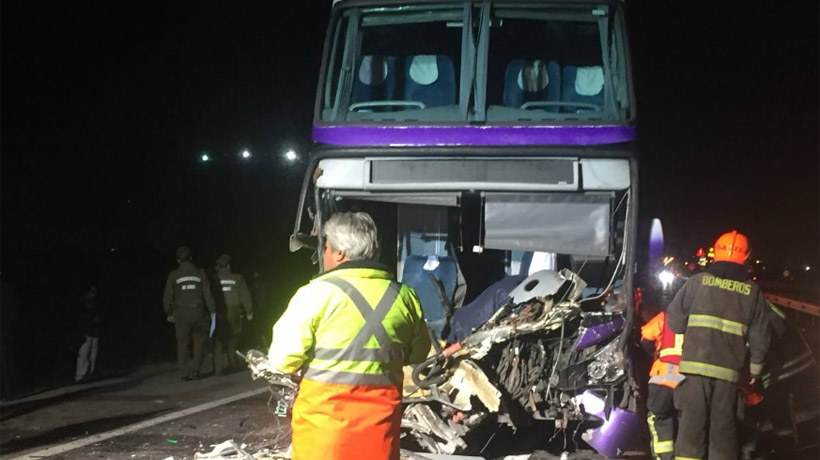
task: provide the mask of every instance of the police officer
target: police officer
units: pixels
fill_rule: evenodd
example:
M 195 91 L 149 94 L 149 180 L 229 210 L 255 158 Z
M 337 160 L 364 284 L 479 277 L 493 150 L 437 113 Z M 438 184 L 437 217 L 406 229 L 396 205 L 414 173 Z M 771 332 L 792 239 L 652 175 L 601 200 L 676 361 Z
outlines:
M 181 246 L 176 251 L 176 258 L 179 266 L 170 272 L 168 276 L 163 297 L 163 304 L 168 321 L 175 325 L 177 346 L 177 361 L 182 380 L 191 380 L 200 378 L 199 371 L 204 355 L 204 346 L 209 332 L 209 321 L 215 317 L 215 306 L 208 279 L 204 271 L 196 267 L 191 261 L 191 253 L 189 247 Z M 189 348 L 193 345 L 193 357 L 189 360 Z
M 675 459 L 701 459 L 708 455 L 709 460 L 736 459 L 738 454 L 737 415 L 740 392 L 737 384 L 747 365 L 753 384 L 759 380 L 769 346 L 770 336 L 767 304 L 759 287 L 749 279 L 745 263 L 751 252 L 747 238 L 735 230 L 721 236 L 715 244 L 715 262 L 707 271 L 692 276 L 677 293 L 668 308 L 669 327 L 673 332 L 686 334 L 678 371 L 687 377 L 675 389 L 675 404 L 681 411 L 678 436 L 675 445 Z
M 250 292 L 243 275 L 231 272 L 230 255 L 224 254 L 216 260 L 217 271 L 214 278 L 219 284 L 224 300 L 225 308 L 224 319 L 226 324 L 220 326 L 221 330 L 217 340 L 214 355 L 215 373 L 220 376 L 223 372 L 220 357 L 223 351 L 227 351 L 227 364 L 230 371 L 239 368 L 238 358 L 236 354 L 238 338 L 242 330 L 242 316 L 243 310 L 248 321 L 253 320 L 253 310 Z

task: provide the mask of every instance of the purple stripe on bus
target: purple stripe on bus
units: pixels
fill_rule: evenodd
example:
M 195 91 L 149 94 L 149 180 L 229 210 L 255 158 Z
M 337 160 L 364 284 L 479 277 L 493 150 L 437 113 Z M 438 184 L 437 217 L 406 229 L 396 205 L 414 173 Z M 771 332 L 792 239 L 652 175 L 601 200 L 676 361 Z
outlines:
M 606 125 L 600 126 L 409 126 L 314 126 L 312 136 L 315 142 L 333 145 L 348 146 L 441 146 L 512 145 L 593 145 L 610 144 L 631 141 L 636 138 L 634 127 Z

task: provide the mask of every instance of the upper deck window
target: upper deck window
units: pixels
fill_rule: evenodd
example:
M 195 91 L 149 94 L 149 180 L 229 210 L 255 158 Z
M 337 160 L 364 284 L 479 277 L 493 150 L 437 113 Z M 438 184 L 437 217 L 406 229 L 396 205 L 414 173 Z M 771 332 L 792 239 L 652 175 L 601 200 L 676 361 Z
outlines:
M 618 9 L 611 5 L 581 4 L 486 2 L 480 3 L 464 2 L 448 4 L 431 4 L 343 9 L 336 15 L 324 69 L 324 88 L 319 101 L 319 119 L 330 122 L 420 122 L 484 122 L 493 123 L 591 120 L 628 121 L 631 117 L 623 25 Z
M 338 19 L 331 47 L 322 103 L 322 119 L 337 121 L 378 120 L 463 120 L 467 102 L 460 104 L 462 56 L 462 38 L 465 22 L 469 22 L 469 7 L 465 4 L 391 7 L 347 10 Z

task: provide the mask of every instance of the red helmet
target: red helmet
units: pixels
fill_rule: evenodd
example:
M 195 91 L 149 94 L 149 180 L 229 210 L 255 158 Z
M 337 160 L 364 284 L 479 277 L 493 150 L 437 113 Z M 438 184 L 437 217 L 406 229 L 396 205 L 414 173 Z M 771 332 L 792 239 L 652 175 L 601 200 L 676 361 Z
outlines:
M 750 255 L 750 247 L 746 236 L 735 231 L 721 235 L 717 240 L 714 246 L 715 255 L 714 262 L 725 261 L 739 264 L 743 264 Z

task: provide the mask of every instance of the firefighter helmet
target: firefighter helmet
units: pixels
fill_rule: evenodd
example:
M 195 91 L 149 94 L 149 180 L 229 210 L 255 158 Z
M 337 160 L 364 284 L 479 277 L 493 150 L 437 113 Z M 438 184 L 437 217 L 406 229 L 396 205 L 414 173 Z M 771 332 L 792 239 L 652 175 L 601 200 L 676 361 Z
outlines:
M 745 235 L 738 233 L 737 230 L 721 235 L 717 240 L 714 246 L 714 262 L 725 261 L 741 264 L 745 262 L 750 253 L 750 249 L 748 241 Z

